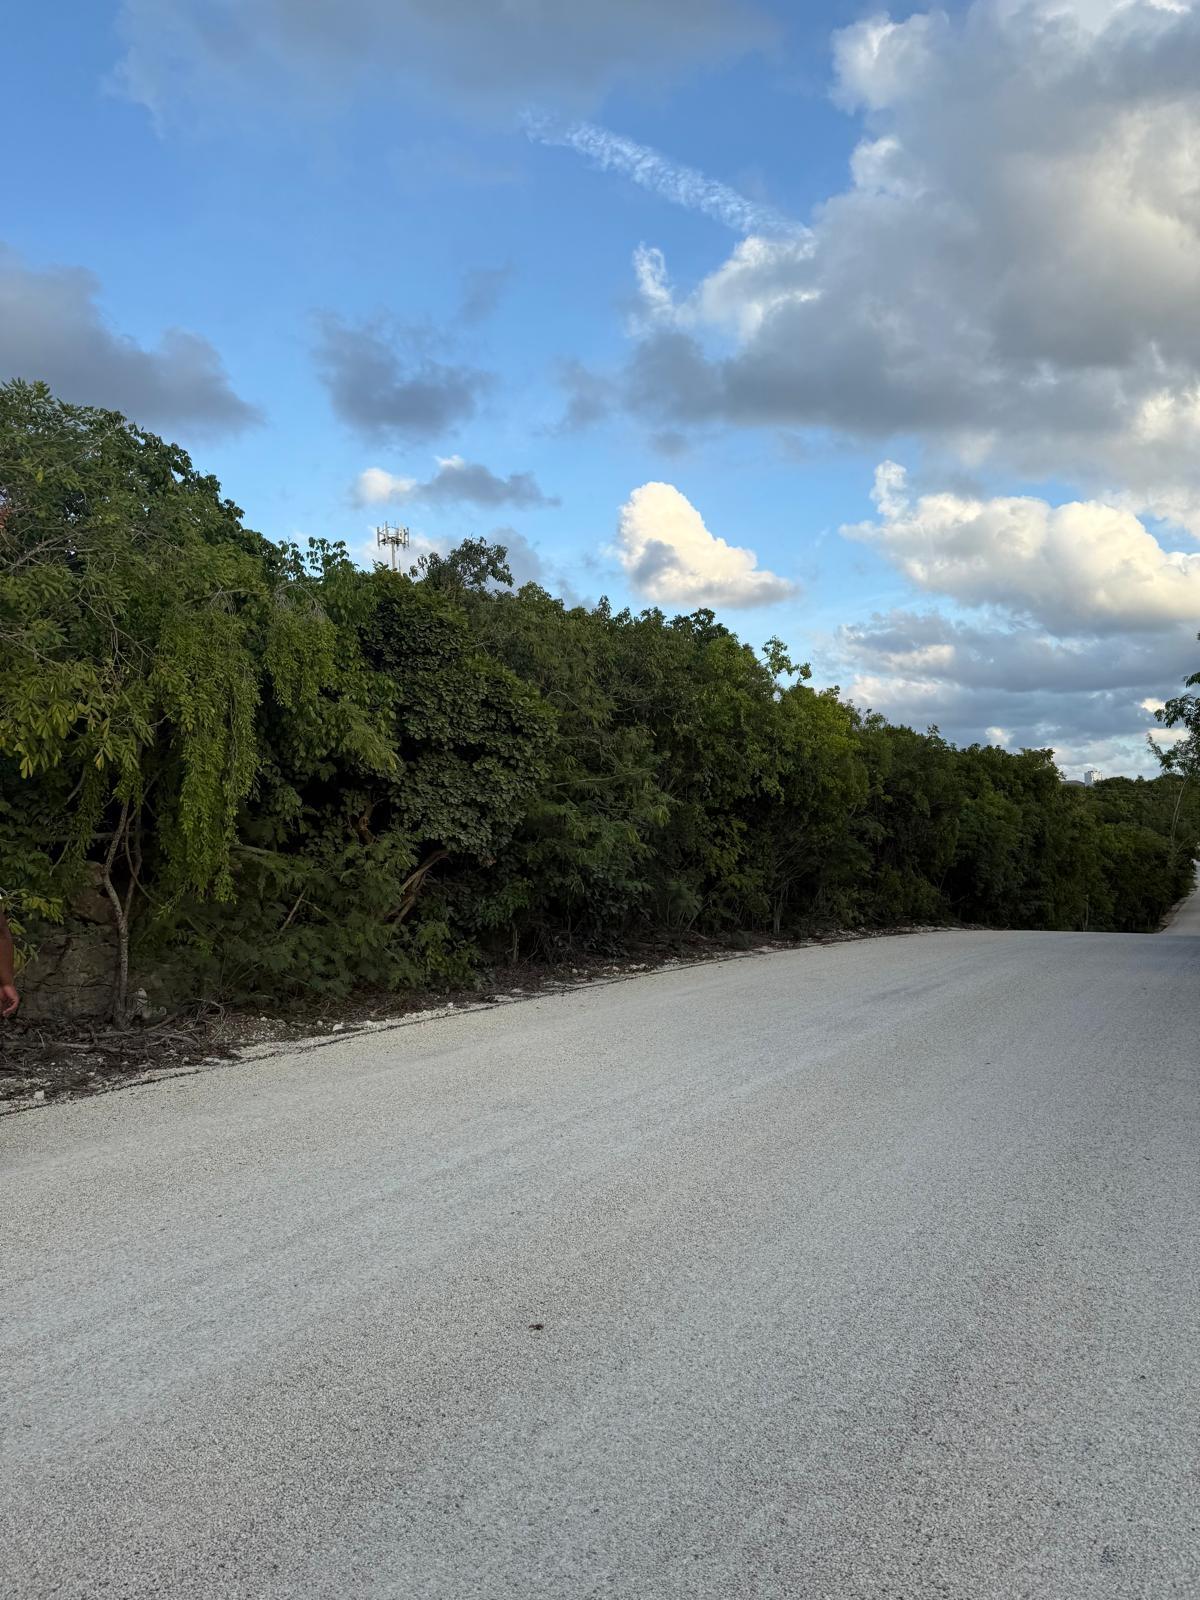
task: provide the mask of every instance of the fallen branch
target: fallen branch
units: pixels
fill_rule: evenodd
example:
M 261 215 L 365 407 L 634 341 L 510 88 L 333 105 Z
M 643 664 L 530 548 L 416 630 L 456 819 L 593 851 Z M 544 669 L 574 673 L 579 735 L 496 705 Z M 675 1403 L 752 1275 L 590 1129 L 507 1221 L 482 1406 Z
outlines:
M 449 848 L 442 848 L 436 851 L 414 870 L 401 886 L 401 898 L 399 906 L 384 919 L 388 922 L 402 922 L 412 908 L 426 876 L 433 867 L 450 855 Z

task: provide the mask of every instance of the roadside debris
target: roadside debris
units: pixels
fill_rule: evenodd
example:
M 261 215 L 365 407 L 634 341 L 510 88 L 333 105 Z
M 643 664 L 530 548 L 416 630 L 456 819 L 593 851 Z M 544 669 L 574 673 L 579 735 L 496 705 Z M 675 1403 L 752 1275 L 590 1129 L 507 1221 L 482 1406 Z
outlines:
M 430 992 L 355 996 L 339 1004 L 337 1020 L 330 1019 L 331 1001 L 323 996 L 318 1017 L 300 1001 L 290 1006 L 286 1017 L 255 1009 L 229 1010 L 213 1002 L 121 1030 L 16 1021 L 0 1029 L 0 1115 L 216 1067 L 234 1060 L 264 1058 L 292 1048 L 313 1048 L 359 1031 L 376 1030 L 428 1016 L 564 993 L 572 989 L 710 961 L 745 958 L 760 953 L 889 936 L 952 930 L 942 927 L 907 925 L 880 929 L 844 929 L 793 939 L 765 937 L 726 943 L 697 936 L 670 946 L 643 947 L 623 957 L 578 955 L 558 964 L 522 963 L 494 970 L 489 984 L 449 995 Z

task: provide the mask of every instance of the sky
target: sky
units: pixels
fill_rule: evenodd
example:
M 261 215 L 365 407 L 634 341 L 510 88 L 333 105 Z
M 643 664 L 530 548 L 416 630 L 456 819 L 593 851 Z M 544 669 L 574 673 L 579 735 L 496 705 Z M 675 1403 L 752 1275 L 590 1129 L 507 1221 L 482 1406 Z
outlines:
M 0 377 L 44 378 L 65 400 L 110 406 L 182 444 L 271 539 L 340 538 L 367 564 L 382 520 L 408 526 L 414 554 L 476 535 L 507 544 L 517 581 L 535 580 L 569 600 L 687 611 L 706 605 L 755 646 L 774 636 L 861 707 L 962 742 L 1053 748 L 1065 774 L 1152 771 L 1153 710 L 1200 664 L 1200 17 L 1190 0 L 963 0 L 946 8 L 885 11 L 843 0 L 253 0 L 67 0 L 19 10 L 7 25 L 0 261 Z

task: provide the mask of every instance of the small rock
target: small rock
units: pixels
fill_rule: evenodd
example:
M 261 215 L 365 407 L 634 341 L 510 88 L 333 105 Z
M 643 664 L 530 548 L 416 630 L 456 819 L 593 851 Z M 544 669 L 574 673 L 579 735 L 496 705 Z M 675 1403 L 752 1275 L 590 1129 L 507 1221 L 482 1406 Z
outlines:
M 38 1090 L 34 1092 L 33 1097 L 34 1102 L 44 1102 L 46 1097 L 44 1090 Z

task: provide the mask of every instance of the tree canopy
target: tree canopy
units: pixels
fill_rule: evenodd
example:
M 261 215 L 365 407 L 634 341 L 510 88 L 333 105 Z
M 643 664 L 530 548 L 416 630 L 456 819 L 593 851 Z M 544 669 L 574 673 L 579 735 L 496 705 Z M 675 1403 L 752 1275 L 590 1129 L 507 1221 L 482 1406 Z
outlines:
M 1170 701 L 1163 719 L 1189 729 L 1154 781 L 1114 779 L 1088 790 L 1063 784 L 1048 750 L 955 749 L 936 733 L 893 726 L 811 685 L 777 639 L 756 651 L 705 609 L 686 616 L 568 605 L 532 583 L 514 591 L 504 549 L 474 539 L 405 573 L 357 569 L 340 543 L 278 547 L 244 527 L 241 513 L 183 452 L 110 412 L 62 404 L 42 386 L 13 382 L 0 389 L 0 869 L 22 926 L 59 916 L 83 877 L 95 878 L 110 901 L 123 952 L 113 1004 L 125 1008 L 130 958 L 168 972 L 176 994 L 245 998 L 468 980 L 504 957 L 620 947 L 630 939 L 954 919 L 1000 927 L 1150 930 L 1188 886 L 1200 832 L 1197 696 Z

